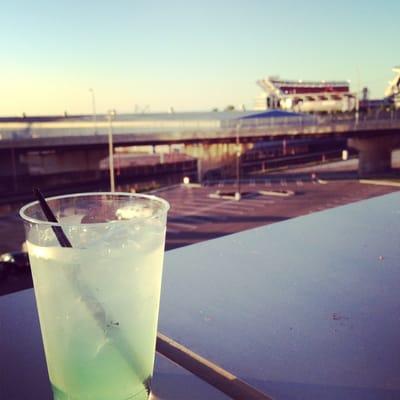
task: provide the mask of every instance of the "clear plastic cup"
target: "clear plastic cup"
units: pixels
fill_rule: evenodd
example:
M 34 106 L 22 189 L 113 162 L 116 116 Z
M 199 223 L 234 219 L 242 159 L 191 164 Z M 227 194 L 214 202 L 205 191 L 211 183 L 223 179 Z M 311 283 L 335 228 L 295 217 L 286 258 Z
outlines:
M 82 400 L 147 400 L 150 393 L 150 384 L 153 370 L 166 228 L 166 219 L 169 205 L 165 200 L 152 196 L 123 193 L 82 193 L 45 199 L 57 218 L 58 223 L 49 222 L 45 216 L 38 201 L 31 203 L 21 209 L 20 214 L 24 221 L 27 243 L 48 370 L 55 399 Z M 60 229 L 65 233 L 72 247 L 62 247 L 56 233 Z

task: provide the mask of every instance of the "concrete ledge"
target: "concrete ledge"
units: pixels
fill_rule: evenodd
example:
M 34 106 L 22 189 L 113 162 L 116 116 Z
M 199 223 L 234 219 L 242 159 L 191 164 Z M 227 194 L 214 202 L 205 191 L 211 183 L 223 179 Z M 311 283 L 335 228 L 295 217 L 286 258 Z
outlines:
M 291 190 L 261 190 L 242 192 L 240 193 L 233 191 L 228 192 L 228 191 L 225 192 L 217 190 L 217 191 L 208 195 L 209 198 L 218 199 L 230 200 L 234 200 L 238 201 L 252 195 L 270 196 L 285 197 L 289 197 L 295 195 L 295 192 Z
M 238 201 L 242 199 L 244 197 L 250 194 L 253 194 L 253 192 L 246 192 L 242 193 L 236 192 L 222 192 L 218 190 L 218 191 L 209 194 L 208 197 L 211 198 L 216 199 L 233 200 Z
M 362 179 L 358 181 L 363 184 L 379 185 L 384 186 L 400 187 L 400 179 L 399 181 L 381 180 L 376 180 Z
M 257 192 L 261 195 L 268 196 L 289 197 L 295 195 L 295 192 L 291 190 L 261 190 Z

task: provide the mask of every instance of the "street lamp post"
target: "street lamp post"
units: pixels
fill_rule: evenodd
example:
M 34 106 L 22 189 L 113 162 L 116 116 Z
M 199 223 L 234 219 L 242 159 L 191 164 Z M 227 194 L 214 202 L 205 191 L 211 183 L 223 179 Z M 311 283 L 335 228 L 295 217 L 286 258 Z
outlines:
M 113 140 L 112 133 L 113 135 L 112 121 L 116 114 L 116 110 L 109 110 L 107 114 L 107 116 L 109 123 L 108 136 L 109 158 L 109 162 L 110 184 L 110 188 L 111 192 L 115 192 L 115 184 L 114 169 L 113 148 Z
M 238 202 L 241 198 L 240 175 L 240 157 L 241 155 L 240 138 L 239 136 L 241 127 L 241 122 L 239 122 L 236 128 L 236 183 L 237 189 L 235 194 L 235 198 Z
M 91 92 L 92 98 L 92 116 L 94 128 L 94 132 L 96 135 L 97 131 L 97 118 L 96 109 L 95 94 L 93 89 L 91 88 L 88 90 Z

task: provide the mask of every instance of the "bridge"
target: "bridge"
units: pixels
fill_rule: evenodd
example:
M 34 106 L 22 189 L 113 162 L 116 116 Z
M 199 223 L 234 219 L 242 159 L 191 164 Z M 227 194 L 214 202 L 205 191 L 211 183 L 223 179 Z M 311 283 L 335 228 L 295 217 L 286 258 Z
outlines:
M 345 138 L 349 146 L 359 151 L 359 177 L 366 177 L 391 170 L 391 154 L 393 149 L 400 147 L 400 113 L 395 111 L 371 117 L 350 115 L 346 116 L 317 116 L 297 114 L 285 114 L 272 118 L 266 118 L 262 115 L 247 112 L 213 113 L 202 113 L 122 115 L 113 118 L 105 116 L 51 119 L 31 119 L 23 118 L 4 121 L 0 121 L 0 166 L 4 173 L 12 167 L 12 174 L 16 177 L 28 153 L 34 153 L 35 157 L 53 157 L 52 164 L 68 164 L 77 171 L 85 169 L 98 169 L 100 160 L 107 157 L 109 136 L 112 131 L 113 143 L 115 147 L 137 146 L 152 146 L 154 151 L 157 146 L 166 145 L 170 146 L 178 145 L 184 147 L 184 152 L 203 161 L 203 168 L 212 168 L 235 157 L 239 143 L 242 152 L 248 149 L 257 141 L 269 141 L 299 138 Z

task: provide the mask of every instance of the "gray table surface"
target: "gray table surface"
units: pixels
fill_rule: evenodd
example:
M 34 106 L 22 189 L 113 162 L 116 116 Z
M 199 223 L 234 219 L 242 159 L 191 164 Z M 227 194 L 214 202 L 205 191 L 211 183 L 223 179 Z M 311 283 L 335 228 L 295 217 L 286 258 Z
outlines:
M 166 257 L 159 330 L 277 399 L 298 400 L 366 399 L 375 400 L 400 399 L 400 191 L 392 194 L 364 201 L 197 244 L 169 252 Z
M 32 289 L 0 297 L 0 400 L 52 400 L 52 395 L 48 378 L 33 291 Z M 208 399 L 213 400 L 228 400 L 229 398 L 214 388 L 180 367 L 174 364 L 159 354 L 156 359 L 156 364 L 152 387 L 152 400 L 185 400 L 189 399 L 200 400 Z
M 399 277 L 400 257 L 400 192 L 325 211 L 171 251 L 166 254 L 159 327 L 162 332 L 277 399 L 296 400 L 317 400 L 350 399 L 383 400 L 400 398 L 400 351 L 399 347 L 400 319 Z M 49 399 L 47 377 L 32 290 L 0 297 L 0 399 Z M 196 378 L 159 357 L 155 375 L 155 392 L 159 399 L 218 399 L 226 398 Z

